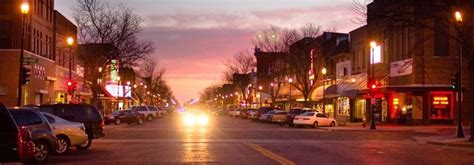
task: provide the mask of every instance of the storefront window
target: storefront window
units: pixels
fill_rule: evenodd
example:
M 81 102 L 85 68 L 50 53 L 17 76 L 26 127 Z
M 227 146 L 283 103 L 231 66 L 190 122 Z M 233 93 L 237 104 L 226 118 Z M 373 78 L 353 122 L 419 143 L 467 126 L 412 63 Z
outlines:
M 350 102 L 349 98 L 347 97 L 339 97 L 338 99 L 337 116 L 349 116 Z
M 430 118 L 433 119 L 452 119 L 452 114 L 451 95 L 449 94 L 432 94 L 430 98 L 431 98 Z
M 355 102 L 354 118 L 358 120 L 364 118 L 366 114 L 366 100 L 364 99 L 357 99 Z

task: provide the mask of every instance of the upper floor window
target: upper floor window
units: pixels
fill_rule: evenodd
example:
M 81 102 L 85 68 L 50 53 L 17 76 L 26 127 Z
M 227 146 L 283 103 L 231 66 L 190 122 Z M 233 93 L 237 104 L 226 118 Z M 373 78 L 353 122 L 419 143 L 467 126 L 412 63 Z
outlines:
M 448 56 L 449 54 L 449 42 L 448 25 L 439 20 L 435 20 L 434 23 L 434 56 L 442 57 L 444 56 Z

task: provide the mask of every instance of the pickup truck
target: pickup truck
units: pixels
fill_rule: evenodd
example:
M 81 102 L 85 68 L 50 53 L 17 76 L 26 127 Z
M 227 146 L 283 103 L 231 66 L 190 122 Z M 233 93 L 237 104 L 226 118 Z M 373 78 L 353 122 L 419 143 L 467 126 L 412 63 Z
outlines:
M 132 110 L 137 110 L 137 111 L 145 116 L 146 120 L 150 121 L 157 118 L 161 117 L 161 114 L 155 106 L 134 106 L 133 105 Z

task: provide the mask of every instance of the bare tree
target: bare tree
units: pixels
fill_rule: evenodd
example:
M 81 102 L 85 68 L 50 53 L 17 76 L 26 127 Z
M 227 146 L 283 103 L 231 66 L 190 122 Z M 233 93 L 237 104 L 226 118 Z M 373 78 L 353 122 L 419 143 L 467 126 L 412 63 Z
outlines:
M 233 73 L 248 73 L 252 71 L 256 66 L 256 60 L 254 56 L 247 50 L 243 50 L 234 55 L 231 59 L 227 60 L 224 64 L 226 66 L 227 70 Z
M 367 23 L 367 5 L 369 4 L 370 0 L 353 0 L 353 2 L 349 9 L 355 16 L 352 20 L 354 23 L 363 25 Z
M 305 102 L 310 101 L 310 93 L 315 86 L 313 84 L 315 79 L 316 81 L 319 74 L 318 72 L 314 73 L 315 78 L 311 81 L 309 73 L 313 71 L 313 67 L 317 68 L 322 66 L 322 61 L 324 61 L 324 57 L 314 57 L 313 55 L 319 54 L 319 51 L 321 51 L 321 46 L 316 38 L 318 36 L 321 34 L 321 28 L 311 24 L 309 24 L 297 30 L 293 30 L 293 32 L 289 35 L 295 35 L 290 38 L 296 38 L 300 39 L 290 46 L 290 50 L 289 54 L 286 59 L 288 65 L 288 70 L 289 76 L 295 78 L 295 83 L 292 84 L 296 89 L 302 93 L 304 98 Z
M 118 49 L 118 58 L 121 62 L 122 65 L 133 66 L 137 60 L 141 59 L 145 55 L 151 53 L 154 49 L 151 42 L 145 42 L 138 39 L 137 35 L 141 32 L 140 24 L 142 23 L 142 19 L 138 16 L 134 14 L 132 10 L 122 5 L 114 5 L 98 0 L 77 0 L 77 4 L 73 9 L 74 13 L 73 15 L 78 28 L 80 43 L 84 44 L 89 43 L 110 43 Z

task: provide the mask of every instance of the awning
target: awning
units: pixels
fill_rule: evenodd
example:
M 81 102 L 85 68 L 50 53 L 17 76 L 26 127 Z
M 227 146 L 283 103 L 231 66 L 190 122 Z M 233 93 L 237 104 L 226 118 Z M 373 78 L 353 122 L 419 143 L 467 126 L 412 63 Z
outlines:
M 325 87 L 321 86 L 319 86 L 311 92 L 311 97 L 310 95 L 311 100 L 321 100 L 323 96 L 323 88 Z M 327 85 L 326 87 L 328 87 Z

